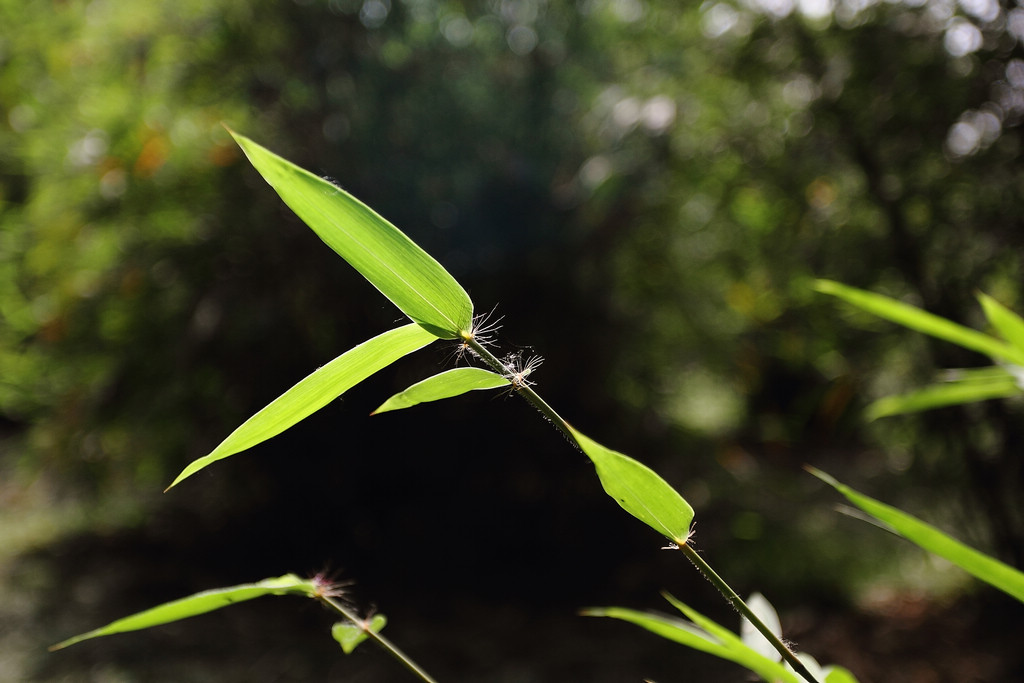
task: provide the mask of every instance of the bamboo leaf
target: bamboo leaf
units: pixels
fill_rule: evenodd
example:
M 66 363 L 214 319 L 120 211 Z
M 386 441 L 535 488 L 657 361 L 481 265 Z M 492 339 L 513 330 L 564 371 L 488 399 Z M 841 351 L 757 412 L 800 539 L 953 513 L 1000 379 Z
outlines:
M 332 636 L 340 645 L 346 654 L 351 654 L 357 646 L 369 637 L 368 632 L 379 633 L 387 623 L 386 617 L 382 614 L 377 614 L 365 622 L 357 624 L 350 621 L 343 621 L 335 623 L 332 628 Z
M 216 461 L 238 453 L 279 434 L 327 404 L 366 378 L 400 358 L 425 346 L 436 338 L 417 324 L 409 324 L 381 334 L 355 347 L 313 372 L 242 424 L 210 453 L 192 462 L 181 472 L 168 489 Z
M 260 582 L 215 589 L 198 593 L 188 597 L 169 602 L 115 621 L 107 625 L 68 639 L 50 647 L 51 651 L 61 649 L 84 640 L 119 633 L 139 630 L 177 621 L 266 595 L 297 595 L 314 596 L 316 589 L 312 580 L 303 579 L 292 573 L 278 578 L 266 579 Z
M 660 475 L 641 463 L 623 454 L 607 448 L 587 437 L 570 426 L 569 430 L 582 450 L 593 462 L 602 485 L 606 493 L 618 502 L 621 507 L 638 519 L 679 545 L 685 544 L 694 515 L 692 507 Z
M 433 376 L 415 384 L 388 399 L 371 414 L 377 414 L 410 407 L 422 403 L 454 397 L 470 391 L 498 388 L 509 384 L 508 379 L 492 371 L 481 368 L 456 368 Z
M 580 613 L 585 616 L 604 617 L 622 620 L 641 627 L 671 641 L 684 645 L 693 649 L 732 661 L 732 652 L 717 639 L 690 622 L 659 614 L 618 607 L 606 607 L 604 608 L 589 608 Z
M 583 611 L 584 616 L 608 617 L 626 621 L 652 632 L 666 639 L 740 665 L 756 673 L 765 680 L 789 683 L 802 683 L 798 677 L 780 664 L 764 657 L 746 646 L 735 636 L 726 643 L 694 623 L 658 614 L 638 611 L 617 607 L 593 608 Z M 729 631 L 715 624 L 722 631 Z
M 902 395 L 884 397 L 870 404 L 866 411 L 867 419 L 872 420 L 894 415 L 917 412 L 945 406 L 968 403 L 997 398 L 1006 398 L 1020 394 L 1021 390 L 1015 378 L 1004 369 L 996 367 L 1000 374 L 982 375 L 968 375 L 965 379 L 937 383 Z
M 347 192 L 273 153 L 251 140 L 228 129 L 231 134 L 259 173 L 277 192 L 288 206 L 327 244 L 359 272 L 412 320 L 440 338 L 456 338 L 471 328 L 473 305 L 463 287 L 434 259 L 392 224 Z
M 989 322 L 1007 342 L 1019 350 L 1024 350 L 1024 319 L 1012 311 L 1008 309 L 991 297 L 979 292 L 978 298 Z
M 872 314 L 912 329 L 981 353 L 993 358 L 1024 366 L 1024 349 L 1018 349 L 990 336 L 885 296 L 865 291 L 827 280 L 817 280 L 814 287 L 817 291 L 838 297 Z
M 842 484 L 827 474 L 814 468 L 807 468 L 811 473 L 837 490 L 856 506 L 890 526 L 894 532 L 926 550 L 943 558 L 960 567 L 977 578 L 1024 602 L 1024 573 L 954 539 L 930 525 L 904 512 L 862 494 Z
M 698 612 L 667 593 L 663 593 L 664 597 L 676 608 L 702 629 L 718 640 L 732 654 L 728 659 L 746 667 L 768 681 L 783 681 L 787 683 L 801 683 L 800 677 L 774 658 L 765 657 L 756 650 L 747 645 L 742 638 L 730 630 Z

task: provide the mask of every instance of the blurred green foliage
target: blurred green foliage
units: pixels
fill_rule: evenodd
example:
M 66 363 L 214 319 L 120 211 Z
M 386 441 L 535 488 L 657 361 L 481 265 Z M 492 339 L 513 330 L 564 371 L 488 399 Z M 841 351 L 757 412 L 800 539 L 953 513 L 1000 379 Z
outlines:
M 872 397 L 919 384 L 935 368 L 981 362 L 840 309 L 810 292 L 811 277 L 826 277 L 913 301 L 949 319 L 973 322 L 976 287 L 1020 311 L 1023 172 L 1019 123 L 1024 109 L 1023 10 L 980 1 L 963 11 L 950 2 L 729 2 L 482 0 L 253 0 L 30 3 L 0 0 L 0 434 L 6 465 L 52 473 L 73 488 L 100 492 L 113 485 L 156 487 L 281 390 L 365 335 L 368 321 L 383 330 L 395 318 L 295 220 L 239 161 L 221 121 L 338 182 L 410 234 L 467 285 L 482 308 L 500 302 L 518 342 L 535 344 L 550 360 L 542 377 L 583 422 L 591 420 L 662 472 L 688 482 L 687 498 L 709 511 L 706 529 L 751 545 L 741 560 L 799 578 L 817 573 L 821 557 L 809 557 L 803 575 L 775 561 L 775 541 L 799 534 L 782 499 L 797 492 L 798 465 L 811 459 L 848 481 L 914 470 L 914 484 L 898 483 L 910 499 L 927 506 L 936 490 L 960 490 L 964 506 L 982 506 L 974 535 L 1007 558 L 1022 560 L 1024 523 L 1013 509 L 1021 484 L 1019 407 L 1006 404 L 864 426 L 858 410 Z

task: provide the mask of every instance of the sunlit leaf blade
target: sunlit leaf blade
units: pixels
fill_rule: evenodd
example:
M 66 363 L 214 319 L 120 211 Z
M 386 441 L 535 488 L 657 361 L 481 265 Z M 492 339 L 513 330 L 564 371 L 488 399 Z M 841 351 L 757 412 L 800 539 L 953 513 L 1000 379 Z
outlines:
M 858 289 L 827 280 L 816 280 L 815 287 L 818 291 L 838 297 L 865 311 L 909 328 L 981 353 L 993 358 L 1024 366 L 1024 349 L 1018 349 L 990 336 L 885 296 Z
M 638 519 L 679 545 L 685 544 L 694 515 L 692 507 L 659 475 L 648 467 L 629 457 L 605 447 L 569 426 L 570 431 L 580 447 L 593 462 L 602 485 L 606 493 L 618 502 L 621 507 Z
M 978 298 L 989 322 L 998 332 L 1003 339 L 1019 350 L 1024 350 L 1024 320 L 1014 312 L 1008 309 L 991 297 L 979 292 Z
M 641 612 L 624 608 L 611 607 L 587 609 L 582 613 L 586 616 L 609 617 L 633 623 L 664 638 L 691 648 L 738 664 L 754 672 L 766 680 L 788 683 L 803 683 L 800 679 L 781 665 L 760 655 L 746 646 L 737 638 L 728 645 L 693 623 L 657 614 Z
M 715 638 L 692 623 L 663 615 L 617 607 L 607 607 L 605 608 L 589 608 L 581 612 L 584 616 L 605 617 L 622 620 L 641 627 L 666 639 L 705 653 L 731 660 L 733 654 Z
M 214 462 L 238 453 L 279 434 L 327 404 L 371 375 L 402 357 L 431 343 L 437 338 L 417 324 L 409 324 L 381 334 L 355 347 L 313 372 L 242 424 L 210 453 L 192 462 L 181 472 L 168 489 Z
M 383 629 L 387 621 L 383 614 L 376 614 L 364 624 L 356 624 L 349 621 L 336 622 L 332 628 L 332 636 L 340 645 L 346 654 L 351 654 L 357 646 L 369 637 L 367 630 L 377 634 Z
M 329 246 L 349 263 L 411 319 L 441 338 L 457 338 L 460 332 L 470 331 L 473 307 L 471 300 L 461 285 L 434 259 L 397 228 L 347 192 L 273 153 L 246 137 L 229 130 L 254 167 L 278 193 L 286 204 Z
M 1015 378 L 1002 368 L 994 368 L 1002 374 L 992 374 L 987 377 L 972 376 L 968 379 L 937 383 L 905 394 L 885 397 L 874 402 L 866 408 L 866 418 L 872 420 L 894 415 L 912 413 L 942 407 L 998 398 L 1007 398 L 1022 393 Z
M 719 641 L 731 654 L 728 659 L 746 667 L 768 681 L 783 681 L 787 683 L 802 683 L 802 679 L 776 659 L 766 657 L 750 647 L 735 633 L 693 609 L 667 593 L 662 593 L 666 600 L 703 630 Z
M 808 468 L 810 472 L 833 487 L 859 508 L 887 524 L 896 533 L 924 549 L 941 557 L 960 567 L 977 578 L 1024 602 L 1024 573 L 991 557 L 965 545 L 917 518 L 862 494 L 842 484 L 829 475 L 814 468 Z
M 471 391 L 497 388 L 510 385 L 508 379 L 494 372 L 481 368 L 456 368 L 436 375 L 415 384 L 403 391 L 391 397 L 372 413 L 376 414 L 406 408 L 422 403 L 454 397 Z
M 107 625 L 68 639 L 51 647 L 50 650 L 57 650 L 88 639 L 119 633 L 139 630 L 177 621 L 266 595 L 278 595 L 295 594 L 311 597 L 315 595 L 316 588 L 312 580 L 303 579 L 296 575 L 288 575 L 264 580 L 259 582 L 215 589 L 198 593 L 188 597 L 169 602 L 115 621 Z

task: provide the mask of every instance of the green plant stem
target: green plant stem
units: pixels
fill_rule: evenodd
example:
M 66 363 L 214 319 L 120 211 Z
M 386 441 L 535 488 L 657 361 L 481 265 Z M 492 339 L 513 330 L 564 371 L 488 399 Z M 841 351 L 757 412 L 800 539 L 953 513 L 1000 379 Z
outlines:
M 341 614 L 345 618 L 352 623 L 361 627 L 366 635 L 377 642 L 383 648 L 389 652 L 419 678 L 426 683 L 438 683 L 426 672 L 387 638 L 369 628 L 368 627 L 368 620 L 364 620 L 344 605 L 332 597 L 320 595 L 319 598 L 322 602 Z
M 807 669 L 791 649 L 774 633 L 763 622 L 746 604 L 739 596 L 689 544 L 682 544 L 677 547 L 698 570 L 726 599 L 743 616 L 764 636 L 794 670 L 798 674 L 810 683 L 819 683 Z
M 725 597 L 728 602 L 757 628 L 798 674 L 810 683 L 819 683 L 790 649 L 757 616 L 738 595 L 697 553 L 692 547 L 684 543 L 678 547 L 705 578 Z M 536 408 L 563 433 L 573 443 L 577 443 L 568 423 L 528 385 L 513 386 L 516 392 Z M 507 377 L 513 374 L 513 369 L 503 362 L 475 340 L 470 338 L 465 340 L 470 349 L 497 373 Z
M 516 393 L 520 395 L 538 410 L 564 434 L 575 445 L 576 440 L 572 433 L 568 423 L 542 398 L 529 386 L 525 384 L 517 386 L 513 385 Z M 466 339 L 467 346 L 475 353 L 489 366 L 497 373 L 507 377 L 513 373 L 513 369 L 491 353 L 474 339 Z

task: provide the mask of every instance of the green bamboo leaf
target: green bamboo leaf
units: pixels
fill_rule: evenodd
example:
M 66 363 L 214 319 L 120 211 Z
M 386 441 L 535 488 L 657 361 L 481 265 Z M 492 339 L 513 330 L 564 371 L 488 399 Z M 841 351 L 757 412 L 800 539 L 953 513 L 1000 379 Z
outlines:
M 1024 350 L 1009 345 L 993 337 L 963 326 L 915 307 L 884 296 L 851 287 L 830 280 L 817 280 L 814 287 L 817 291 L 838 297 L 872 314 L 912 329 L 981 353 L 993 358 L 1024 366 Z
M 766 657 L 746 644 L 741 637 L 730 630 L 698 612 L 667 593 L 662 593 L 666 600 L 702 629 L 717 639 L 728 649 L 732 656 L 727 658 L 746 667 L 768 681 L 783 681 L 787 683 L 802 683 L 802 679 L 795 673 L 773 657 Z
M 667 593 L 662 593 L 666 600 L 702 629 L 719 640 L 732 656 L 726 658 L 749 669 L 768 681 L 782 681 L 786 683 L 802 683 L 801 679 L 793 672 L 775 659 L 766 657 L 750 647 L 735 633 L 693 609 Z
M 668 594 L 664 594 L 667 600 L 692 621 L 686 621 L 655 613 L 643 612 L 618 607 L 590 608 L 581 612 L 584 616 L 607 617 L 623 620 L 646 629 L 662 637 L 694 649 L 738 664 L 754 672 L 764 680 L 780 683 L 804 683 L 803 679 L 779 660 L 774 648 L 767 657 L 747 639 L 741 637 L 681 602 Z M 855 678 L 845 669 L 833 666 L 821 667 L 810 655 L 798 654 L 799 658 L 813 675 L 827 683 L 857 683 Z
M 436 337 L 416 324 L 409 324 L 381 334 L 355 347 L 313 372 L 242 424 L 210 453 L 192 462 L 181 472 L 168 489 L 214 462 L 238 453 L 279 434 L 327 404 L 366 378 L 400 358 L 429 344 Z
M 666 639 L 740 665 L 756 673 L 765 680 L 789 683 L 803 683 L 800 679 L 780 664 L 762 656 L 755 651 L 743 645 L 739 639 L 731 640 L 728 645 L 693 623 L 653 613 L 648 613 L 617 607 L 587 609 L 582 613 L 586 616 L 609 617 L 632 623 Z
M 659 614 L 618 607 L 606 607 L 604 608 L 589 608 L 581 612 L 582 616 L 606 617 L 625 621 L 641 627 L 663 638 L 714 656 L 733 661 L 733 653 L 718 640 L 691 622 Z
M 873 402 L 866 410 L 866 419 L 873 420 L 893 415 L 917 412 L 945 406 L 968 403 L 997 398 L 1006 398 L 1020 394 L 1021 390 L 1015 378 L 1002 368 L 994 367 L 1000 374 L 992 373 L 987 375 L 977 374 L 968 375 L 965 379 L 937 383 L 905 394 L 886 397 Z
M 379 633 L 387 623 L 386 617 L 382 614 L 377 614 L 364 623 L 358 624 L 348 621 L 343 621 L 335 623 L 332 628 L 332 636 L 341 646 L 345 654 L 351 654 L 357 646 L 369 637 L 368 632 Z
M 686 544 L 694 512 L 688 502 L 658 474 L 643 464 L 623 454 L 604 447 L 570 426 L 569 430 L 582 450 L 593 462 L 602 485 L 606 493 L 618 502 L 621 507 L 638 519 L 679 545 Z
M 473 390 L 491 389 L 509 385 L 509 380 L 498 374 L 482 368 L 456 368 L 433 376 L 409 387 L 405 390 L 392 396 L 371 414 L 377 414 L 410 407 L 422 403 L 454 397 Z
M 1024 573 L 991 557 L 969 547 L 917 518 L 862 494 L 842 484 L 827 474 L 814 468 L 807 468 L 811 473 L 837 490 L 856 506 L 885 523 L 896 533 L 924 549 L 949 561 L 981 580 L 1024 602 Z
M 439 263 L 388 221 L 345 191 L 273 153 L 251 140 L 228 129 L 231 134 L 259 173 L 277 192 L 288 206 L 333 249 L 411 319 L 440 338 L 457 338 L 471 329 L 473 305 L 466 291 Z
M 1012 311 L 1008 309 L 991 297 L 979 292 L 978 297 L 989 322 L 1008 343 L 1019 350 L 1024 350 L 1024 319 Z
M 188 597 L 169 602 L 115 621 L 107 625 L 68 639 L 48 648 L 54 651 L 88 639 L 119 633 L 139 630 L 177 621 L 266 595 L 302 595 L 312 598 L 316 593 L 315 582 L 290 574 L 276 578 L 266 579 L 260 582 L 215 589 L 198 593 Z

